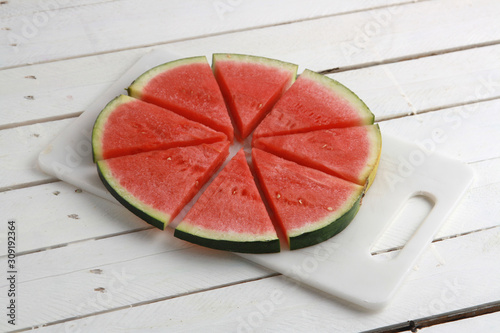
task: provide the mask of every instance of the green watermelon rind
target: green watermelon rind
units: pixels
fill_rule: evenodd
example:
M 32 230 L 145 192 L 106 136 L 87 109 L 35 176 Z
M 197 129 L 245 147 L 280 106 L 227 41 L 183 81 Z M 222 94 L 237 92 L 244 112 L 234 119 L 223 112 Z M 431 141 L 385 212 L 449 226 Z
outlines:
M 334 79 L 327 76 L 308 69 L 305 69 L 300 75 L 307 79 L 315 81 L 320 84 L 338 94 L 347 100 L 350 104 L 354 106 L 359 113 L 365 115 L 367 121 L 362 125 L 370 125 L 374 123 L 375 116 L 368 107 L 359 96 L 358 96 L 351 90 L 339 82 Z
M 104 125 L 107 121 L 112 112 L 121 105 L 129 102 L 135 99 L 125 95 L 119 95 L 109 102 L 100 113 L 95 121 L 94 126 L 92 132 L 92 151 L 93 161 L 95 162 L 103 159 L 102 138 L 103 140 Z
M 314 230 L 302 233 L 300 235 L 289 237 L 289 244 L 290 250 L 296 250 L 318 244 L 329 239 L 343 231 L 352 221 L 361 207 L 361 203 L 364 192 L 362 193 L 352 205 L 349 210 L 339 217 L 328 218 L 324 220 L 328 223 L 325 226 L 317 228 L 317 224 L 314 225 Z M 317 223 L 322 224 L 324 223 Z
M 197 63 L 208 63 L 205 56 L 198 56 L 194 57 L 184 58 L 162 64 L 152 68 L 145 72 L 132 82 L 130 86 L 127 89 L 128 94 L 133 97 L 140 99 L 142 95 L 142 91 L 144 87 L 148 84 L 151 79 L 155 77 L 159 74 L 177 67 Z
M 207 238 L 176 228 L 174 232 L 174 236 L 180 239 L 209 248 L 234 252 L 245 253 L 273 253 L 280 252 L 280 244 L 279 239 L 262 240 L 252 241 L 234 241 L 226 239 L 219 239 Z
M 290 83 L 291 84 L 295 81 L 298 68 L 298 65 L 291 63 L 282 61 L 275 59 L 264 57 L 250 55 L 230 53 L 214 53 L 212 56 L 212 66 L 215 71 L 216 62 L 221 61 L 234 61 L 252 63 L 256 63 L 268 66 L 275 68 L 280 68 L 289 72 L 292 74 L 292 79 Z
M 171 217 L 167 214 L 159 211 L 145 204 L 139 200 L 134 198 L 132 194 L 119 184 L 118 180 L 113 176 L 106 160 L 96 162 L 99 177 L 106 188 L 115 199 L 131 212 L 146 222 L 162 230 L 169 224 Z

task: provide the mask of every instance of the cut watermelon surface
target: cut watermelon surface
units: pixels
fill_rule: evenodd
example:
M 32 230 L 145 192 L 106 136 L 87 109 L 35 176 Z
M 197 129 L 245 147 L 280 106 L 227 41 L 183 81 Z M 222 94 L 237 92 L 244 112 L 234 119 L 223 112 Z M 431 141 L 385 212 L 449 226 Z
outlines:
M 316 244 L 330 238 L 340 232 L 352 221 L 360 206 L 360 202 L 364 192 L 364 187 L 284 159 L 258 149 L 252 149 L 253 162 L 267 201 L 270 205 L 282 229 L 286 235 L 291 250 Z
M 378 125 L 367 125 L 354 127 L 320 130 L 303 133 L 259 138 L 254 143 L 254 147 L 258 148 L 295 162 L 330 174 L 361 185 L 371 184 L 372 177 L 376 172 L 380 157 L 381 147 L 381 137 Z
M 135 80 L 128 89 L 129 95 L 176 112 L 189 119 L 201 123 L 225 134 L 231 142 L 233 138 L 233 127 L 221 92 L 206 58 L 202 56 L 176 60 L 156 67 L 148 71 Z
M 213 130 L 199 123 L 191 121 L 173 112 L 128 96 L 121 95 L 111 101 L 100 114 L 95 123 L 92 135 L 92 143 L 94 155 L 94 160 L 99 160 L 145 152 L 182 146 L 198 145 L 204 143 L 210 143 L 226 140 L 226 136 L 222 133 Z
M 203 185 L 220 166 L 228 155 L 229 141 L 223 141 L 217 143 L 152 151 L 108 159 L 97 162 L 98 172 L 101 179 L 106 187 L 115 198 L 132 212 L 154 226 L 163 229 L 194 196 Z
M 209 186 L 177 227 L 174 234 L 177 237 L 194 243 L 212 248 L 240 252 L 260 253 L 280 252 L 279 239 L 259 193 L 250 170 L 247 164 L 244 153 L 241 149 L 225 167 Z
M 243 139 L 247 137 L 270 110 L 283 93 L 295 80 L 298 65 L 267 58 L 246 55 L 232 54 L 213 54 L 212 66 L 214 74 L 231 112 L 240 136 Z
M 322 129 L 345 127 L 373 124 L 374 116 L 365 104 L 350 90 L 338 82 L 328 77 L 306 69 L 276 104 L 272 110 L 256 129 L 253 134 L 254 139 L 261 137 L 307 132 Z
M 347 227 L 359 210 L 363 197 L 375 178 L 382 146 L 379 126 L 373 124 L 374 116 L 363 102 L 345 86 L 323 75 L 306 70 L 295 80 L 297 66 L 273 59 L 235 54 L 214 54 L 211 69 L 204 56 L 177 60 L 156 67 L 139 76 L 128 89 L 129 96 L 118 96 L 107 105 L 96 119 L 92 137 L 93 151 L 98 173 L 104 185 L 118 201 L 132 212 L 154 226 L 163 229 L 177 216 L 180 221 L 174 233 L 176 237 L 208 248 L 247 253 L 280 252 L 280 237 L 285 238 L 291 250 L 307 247 L 331 238 Z M 232 151 L 242 146 L 251 149 L 253 174 L 247 163 L 245 153 L 241 150 L 228 161 L 230 144 Z M 202 194 L 193 200 L 204 184 L 212 178 Z M 243 142 L 232 142 L 234 130 Z M 178 214 L 184 209 L 188 215 Z

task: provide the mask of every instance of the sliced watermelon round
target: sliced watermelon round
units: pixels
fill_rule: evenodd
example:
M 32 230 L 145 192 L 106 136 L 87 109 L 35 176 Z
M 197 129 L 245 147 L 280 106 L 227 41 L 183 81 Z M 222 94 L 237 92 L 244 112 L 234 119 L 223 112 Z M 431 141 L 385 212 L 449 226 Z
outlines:
M 371 185 L 378 166 L 381 150 L 381 137 L 378 125 L 361 126 L 314 131 L 303 133 L 258 138 L 254 143 L 254 147 L 258 148 L 295 162 L 330 174 L 361 185 Z
M 173 112 L 157 106 L 128 96 L 120 95 L 111 101 L 98 116 L 93 129 L 92 138 L 94 161 L 133 154 L 137 153 L 182 146 L 198 145 L 204 143 L 210 143 L 226 140 L 226 136 L 222 133 L 213 130 L 199 123 L 187 119 Z
M 194 196 L 204 184 L 222 164 L 229 152 L 229 141 L 222 141 L 217 143 L 175 148 L 163 150 L 158 150 L 102 160 L 97 162 L 98 173 L 105 186 L 116 199 L 132 212 L 149 223 L 163 230 L 180 211 Z
M 162 229 L 178 214 L 226 159 L 233 134 L 227 104 L 242 138 L 252 135 L 252 156 L 256 177 L 263 193 L 261 198 L 242 150 L 233 158 L 208 187 L 174 231 L 177 237 L 212 248 L 233 251 L 259 253 L 280 251 L 277 234 L 284 234 L 291 250 L 316 244 L 333 236 L 346 228 L 358 211 L 364 194 L 372 183 L 376 173 L 381 151 L 381 138 L 378 125 L 373 125 L 374 116 L 362 101 L 351 91 L 336 81 L 307 69 L 293 82 L 297 66 L 264 58 L 232 54 L 214 54 L 213 59 L 213 73 L 204 56 L 182 59 L 158 66 L 138 77 L 127 90 L 132 97 L 120 96 L 108 104 L 96 121 L 93 134 L 93 148 L 100 178 L 113 196 L 127 208 L 148 222 Z M 266 204 L 272 217 L 267 214 Z
M 214 54 L 212 62 L 213 71 L 236 125 L 240 138 L 245 139 L 254 129 L 290 85 L 294 82 L 298 65 L 267 58 L 247 55 L 233 54 Z
M 253 134 L 253 140 L 262 137 L 307 132 L 322 129 L 357 126 L 373 124 L 374 116 L 362 100 L 357 97 L 352 91 L 340 83 L 328 77 L 309 70 L 305 70 L 277 103 L 256 129 Z
M 250 170 L 247 164 L 244 153 L 241 149 L 217 176 L 194 205 L 177 227 L 174 234 L 176 237 L 211 248 L 238 252 L 255 253 L 279 252 L 280 248 L 278 237 L 257 188 Z
M 233 127 L 222 94 L 205 56 L 177 60 L 155 67 L 138 77 L 128 88 L 129 95 L 145 101 L 171 110 L 187 118 L 201 123 L 225 134 L 231 142 L 233 138 Z
M 339 233 L 351 222 L 359 209 L 364 192 L 364 187 L 284 159 L 258 149 L 253 148 L 252 153 L 253 161 L 261 186 L 282 230 L 285 234 L 291 250 L 301 248 L 319 243 Z

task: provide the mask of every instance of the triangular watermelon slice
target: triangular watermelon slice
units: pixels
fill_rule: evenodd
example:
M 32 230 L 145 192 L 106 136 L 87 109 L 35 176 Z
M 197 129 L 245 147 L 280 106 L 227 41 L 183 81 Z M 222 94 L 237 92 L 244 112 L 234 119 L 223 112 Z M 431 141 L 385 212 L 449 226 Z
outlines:
M 358 185 L 305 166 L 281 158 L 258 149 L 252 149 L 252 156 L 257 175 L 267 200 L 288 240 L 289 245 L 291 250 L 305 247 L 319 243 L 335 235 L 344 229 L 351 221 L 359 209 L 364 192 L 364 187 Z
M 226 141 L 216 143 L 167 149 L 141 153 L 103 160 L 97 162 L 98 173 L 105 186 L 118 201 L 132 212 L 154 226 L 164 229 L 186 204 L 190 201 L 203 185 L 220 166 L 227 156 L 230 143 Z
M 309 70 L 305 70 L 279 100 L 253 133 L 253 139 L 260 137 L 299 133 L 337 127 L 346 127 L 373 124 L 374 116 L 365 104 L 350 90 L 338 82 L 328 77 Z
M 226 140 L 226 136 L 222 132 L 217 132 L 199 123 L 191 121 L 173 112 L 149 103 L 124 95 L 120 95 L 107 104 L 98 117 L 93 128 L 92 141 L 94 160 L 99 160 L 128 155 L 137 153 L 183 146 L 196 145 Z
M 234 120 L 241 139 L 245 139 L 269 111 L 283 93 L 295 81 L 298 65 L 267 58 L 247 55 L 231 54 L 213 54 L 212 66 L 214 74 Z
M 362 126 L 313 131 L 305 133 L 268 137 L 263 137 L 254 141 L 254 147 L 258 148 L 295 162 L 330 174 L 364 186 L 371 184 L 376 173 L 381 151 L 381 137 L 378 124 Z
M 176 112 L 189 119 L 199 122 L 215 130 L 225 133 L 231 142 L 233 138 L 233 127 L 222 95 L 206 57 L 202 56 L 176 60 L 153 68 L 143 74 L 134 81 L 128 89 L 129 95 Z
M 250 170 L 247 164 L 243 150 L 240 150 L 231 160 L 214 180 L 205 191 L 175 230 L 175 236 L 193 243 L 212 248 L 217 249 L 249 253 L 258 253 L 279 252 L 280 248 L 278 237 L 257 188 Z

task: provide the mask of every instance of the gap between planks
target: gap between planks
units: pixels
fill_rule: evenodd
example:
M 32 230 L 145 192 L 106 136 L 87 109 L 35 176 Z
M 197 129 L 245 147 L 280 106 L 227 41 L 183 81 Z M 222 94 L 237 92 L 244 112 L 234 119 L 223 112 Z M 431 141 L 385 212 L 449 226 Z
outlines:
M 152 47 L 187 41 L 189 41 L 206 38 L 247 31 L 259 30 L 279 26 L 283 26 L 297 23 L 317 20 L 327 18 L 358 13 L 366 11 L 377 10 L 387 8 L 412 5 L 416 3 L 427 2 L 434 1 L 432 0 L 409 0 L 411 1 L 402 2 L 394 4 L 375 6 L 367 8 L 358 9 L 337 13 L 293 20 L 284 21 L 278 23 L 259 25 L 251 27 L 236 29 L 201 35 L 175 39 L 162 43 L 153 43 L 115 49 L 110 51 L 106 51 L 83 54 L 76 56 L 63 57 L 49 60 L 23 64 L 1 67 L 0 70 L 25 67 L 31 65 L 45 64 L 60 61 L 69 60 L 106 54 Z
M 363 333 L 392 333 L 408 331 L 415 332 L 424 328 L 455 321 L 479 316 L 493 313 L 500 312 L 500 301 L 492 302 L 470 307 L 448 312 L 433 316 L 426 317 L 388 326 L 362 332 Z
M 500 99 L 497 95 L 492 97 L 478 99 L 469 102 L 465 102 L 453 103 L 432 108 L 423 109 L 416 112 L 397 114 L 386 116 L 376 117 L 375 122 L 382 122 L 407 117 L 411 117 L 428 113 L 432 112 L 443 111 L 454 108 L 459 107 L 468 106 L 481 103 L 498 100 Z
M 324 75 L 337 73 L 366 68 L 408 61 L 435 56 L 442 55 L 449 53 L 464 51 L 477 48 L 492 46 L 500 44 L 500 39 L 491 41 L 461 46 L 443 49 L 442 50 L 426 52 L 419 53 L 412 55 L 390 58 L 380 61 L 376 61 L 353 65 L 342 67 L 337 67 L 320 71 L 317 72 Z
M 174 295 L 162 297 L 145 301 L 138 302 L 105 310 L 95 312 L 84 315 L 67 318 L 35 326 L 36 327 L 28 327 L 12 331 L 12 333 L 17 332 L 24 332 L 43 327 L 51 326 L 95 316 L 126 309 L 170 300 L 182 297 L 211 291 L 225 288 L 234 286 L 236 285 L 254 282 L 265 279 L 279 276 L 283 275 L 280 273 L 270 273 L 260 277 L 237 281 L 207 288 L 205 288 L 190 292 L 181 293 Z

